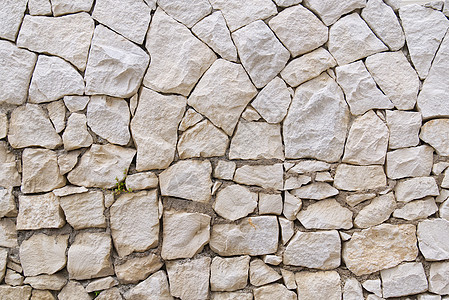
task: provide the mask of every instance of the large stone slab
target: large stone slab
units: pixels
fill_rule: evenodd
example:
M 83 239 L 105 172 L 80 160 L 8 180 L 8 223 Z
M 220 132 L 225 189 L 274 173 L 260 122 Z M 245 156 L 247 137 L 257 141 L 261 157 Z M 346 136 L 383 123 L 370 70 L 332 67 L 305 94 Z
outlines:
M 298 300 L 304 300 L 317 298 L 320 299 L 341 299 L 341 279 L 339 274 L 335 271 L 323 271 L 313 272 L 303 271 L 295 274 L 295 279 L 297 284 Z
M 407 220 L 411 220 L 424 219 L 432 215 L 438 211 L 438 207 L 433 197 L 427 197 L 426 199 L 413 201 L 404 205 L 404 206 L 395 210 L 392 217 L 401 218 Z M 444 218 L 440 209 L 440 217 Z M 445 207 L 442 204 L 441 207 Z
M 387 182 L 383 167 L 381 166 L 354 166 L 345 164 L 341 164 L 337 167 L 334 179 L 334 186 L 339 189 L 350 191 L 355 191 L 369 189 L 374 189 L 379 188 L 385 186 Z
M 406 296 L 421 293 L 427 291 L 428 285 L 426 276 L 422 263 L 412 262 L 410 263 L 405 263 L 390 269 L 381 271 L 383 297 L 385 298 Z
M 85 71 L 89 49 L 94 29 L 94 22 L 88 13 L 79 13 L 60 17 L 25 16 L 17 40 L 17 46 L 25 48 L 35 52 L 46 53 L 58 56 L 70 62 L 77 67 L 80 71 Z
M 12 0 L 7 0 L 2 3 L 0 10 L 0 37 L 14 42 L 16 38 L 18 32 L 27 7 L 27 0 L 18 0 L 20 1 Z
M 222 217 L 232 221 L 245 217 L 254 211 L 257 206 L 258 201 L 258 197 L 257 193 L 252 192 L 247 188 L 240 185 L 234 184 L 226 187 L 222 189 L 216 194 L 216 198 L 213 207 L 216 213 Z
M 54 15 L 57 16 L 74 13 L 83 11 L 88 12 L 91 10 L 93 4 L 93 0 L 75 0 L 77 1 L 69 0 L 52 0 L 51 2 L 52 10 Z
M 159 0 L 158 4 L 167 14 L 171 16 L 178 21 L 183 24 L 190 28 L 205 17 L 212 11 L 212 7 L 208 0 L 196 0 L 192 1 L 188 0 Z
M 420 131 L 422 122 L 422 118 L 420 112 L 405 111 L 393 110 L 395 111 L 386 110 L 386 121 L 389 128 L 390 135 L 389 140 L 389 148 L 394 149 L 408 147 L 413 147 L 418 145 L 419 139 L 418 135 Z
M 432 146 L 439 155 L 444 156 L 449 156 L 449 143 L 448 139 L 444 138 L 445 136 L 449 136 L 449 119 L 436 119 L 427 122 L 422 126 L 420 134 L 420 138 L 425 142 Z
M 416 177 L 429 176 L 433 165 L 433 149 L 426 145 L 395 150 L 387 153 L 386 166 L 386 173 L 389 179 L 398 179 L 408 177 Z
M 125 299 L 129 300 L 148 299 L 160 299 L 173 300 L 173 298 L 170 294 L 169 283 L 168 285 L 167 275 L 165 271 L 161 270 L 150 276 L 146 279 L 125 293 Z M 110 299 L 114 300 L 117 298 L 105 298 L 104 300 Z
M 50 192 L 45 194 L 37 195 L 19 195 L 19 213 L 17 217 L 17 230 L 33 230 L 45 228 L 61 228 L 65 223 L 64 215 L 60 207 L 59 198 Z
M 234 181 L 241 184 L 259 186 L 266 189 L 281 190 L 283 189 L 283 168 L 282 164 L 276 164 L 272 165 L 245 165 L 237 169 L 234 176 Z
M 211 265 L 211 269 L 210 282 L 212 291 L 233 291 L 245 288 L 247 284 L 250 258 L 249 256 L 240 256 L 228 258 L 224 258 L 217 256 L 213 258 Z
M 104 197 L 102 191 L 90 191 L 90 192 L 65 196 L 60 198 L 60 204 L 66 217 L 68 223 L 76 230 L 88 228 L 106 228 L 106 220 L 104 214 Z
M 157 271 L 161 268 L 163 264 L 161 260 L 156 254 L 150 254 L 146 256 L 140 256 L 128 258 L 124 263 L 119 265 L 115 264 L 114 267 L 116 275 L 119 281 L 124 284 L 133 283 L 137 283 L 142 280 L 146 278 L 151 274 Z
M 436 218 L 432 219 L 425 220 L 419 223 L 417 229 L 417 235 L 419 244 L 419 248 L 421 252 L 427 261 L 434 261 L 445 260 L 449 258 L 449 239 L 447 238 L 449 230 L 449 221 L 444 219 Z
M 408 179 L 398 182 L 395 187 L 395 194 L 398 201 L 403 202 L 408 202 L 412 200 L 417 199 L 423 198 L 427 196 L 438 196 L 439 192 L 437 184 L 433 177 L 417 177 Z
M 334 199 L 325 200 L 319 201 L 310 205 L 305 209 L 301 210 L 297 215 L 297 218 L 305 228 L 310 229 L 349 229 L 353 227 L 352 220 L 352 212 L 348 209 L 342 206 Z
M 303 3 L 305 6 L 314 12 L 321 18 L 325 25 L 329 26 L 337 21 L 341 16 L 350 12 L 356 9 L 363 8 L 366 4 L 366 0 L 353 0 L 345 1 L 333 0 L 329 1 L 313 0 L 304 0 Z

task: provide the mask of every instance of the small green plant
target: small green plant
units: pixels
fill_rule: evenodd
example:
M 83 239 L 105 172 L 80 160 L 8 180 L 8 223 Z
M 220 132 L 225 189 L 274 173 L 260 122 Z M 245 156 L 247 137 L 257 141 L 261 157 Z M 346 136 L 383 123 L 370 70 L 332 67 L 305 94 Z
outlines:
M 132 193 L 132 189 L 127 189 L 126 187 L 126 183 L 125 183 L 127 175 L 127 170 L 125 169 L 123 173 L 124 175 L 123 179 L 119 181 L 118 177 L 114 178 L 116 179 L 116 184 L 114 190 L 114 194 L 118 195 L 124 192 Z
M 94 291 L 94 298 L 98 297 L 100 293 L 100 291 Z

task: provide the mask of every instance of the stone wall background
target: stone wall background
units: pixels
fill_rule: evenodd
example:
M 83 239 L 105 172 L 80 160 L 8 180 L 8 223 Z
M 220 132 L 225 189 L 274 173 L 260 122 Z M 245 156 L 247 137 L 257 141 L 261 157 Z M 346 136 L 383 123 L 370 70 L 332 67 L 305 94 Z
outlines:
M 0 0 L 0 10 L 0 280 L 0 299 L 98 299 L 102 300 L 173 299 L 256 299 L 449 299 L 449 36 L 449 4 L 441 1 L 403 6 L 396 0 L 157 0 Z

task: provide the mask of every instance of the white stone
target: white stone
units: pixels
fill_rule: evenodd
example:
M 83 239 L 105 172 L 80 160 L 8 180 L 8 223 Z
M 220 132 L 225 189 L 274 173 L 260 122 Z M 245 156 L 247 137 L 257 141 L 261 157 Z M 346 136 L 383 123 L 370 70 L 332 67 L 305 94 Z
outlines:
M 266 255 L 262 256 L 262 260 L 265 264 L 274 265 L 272 266 L 277 266 L 281 264 L 282 260 L 282 256 L 280 255 L 270 254 L 272 255 Z
M 209 242 L 210 236 L 210 225 L 211 217 L 207 215 L 199 213 L 175 212 L 165 212 L 163 219 L 163 231 L 162 250 L 161 255 L 163 259 L 168 260 L 183 258 L 191 258 L 198 253 L 202 251 L 203 247 Z
M 278 246 L 278 240 L 279 228 L 276 216 L 256 216 L 242 219 L 238 224 L 215 224 L 211 230 L 211 239 L 209 245 L 212 250 L 216 253 L 223 256 L 244 255 L 251 255 L 253 256 L 276 253 Z
M 215 178 L 227 180 L 231 180 L 233 179 L 236 168 L 236 166 L 235 162 L 229 161 L 219 160 L 216 165 L 214 169 L 214 173 L 213 175 Z
M 282 190 L 283 186 L 283 168 L 282 164 L 276 164 L 272 165 L 245 165 L 237 169 L 234 176 L 234 181 L 241 184 L 250 185 L 254 185 L 259 186 L 266 189 Z
M 15 223 L 10 219 L 8 218 L 3 218 L 1 219 L 0 220 L 0 247 L 13 248 L 17 247 L 18 246 L 17 239 L 17 232 Z
M 281 71 L 280 75 L 290 86 L 295 87 L 305 82 L 318 76 L 323 72 L 330 68 L 335 67 L 337 63 L 330 53 L 326 49 L 322 48 L 318 48 L 318 49 L 294 59 L 288 63 L 286 67 Z
M 362 61 L 358 61 L 345 65 L 336 68 L 337 81 L 344 91 L 346 96 L 346 100 L 353 115 L 360 115 L 372 109 L 390 109 L 394 107 L 390 100 L 377 88 L 376 84 L 364 65 Z
M 234 221 L 238 219 L 242 218 L 253 212 L 257 206 L 258 197 L 257 193 L 252 192 L 247 188 L 240 185 L 235 184 L 226 187 L 218 192 L 216 196 L 216 199 L 213 205 L 213 208 L 217 214 L 224 218 Z
M 147 53 L 139 47 L 125 38 L 102 25 L 98 25 L 95 29 L 89 53 L 89 57 L 84 77 L 86 84 L 85 93 L 89 95 L 102 94 L 122 98 L 128 98 L 135 94 L 140 86 L 143 77 L 149 62 L 149 57 Z
M 12 0 L 7 0 L 3 2 L 0 11 L 0 37 L 14 42 L 16 38 L 18 32 L 27 7 L 27 0 L 18 0 L 20 1 Z
M 135 149 L 125 148 L 110 144 L 103 145 L 93 144 L 89 150 L 83 154 L 77 166 L 68 174 L 67 178 L 70 183 L 81 186 L 88 187 L 113 188 L 116 184 L 118 179 L 120 182 L 125 177 L 124 172 L 127 172 L 136 152 Z
M 245 288 L 247 284 L 248 278 L 248 274 L 250 258 L 249 256 L 242 256 L 227 258 L 222 258 L 217 256 L 213 258 L 211 265 L 211 270 L 210 279 L 211 291 L 234 291 Z
M 367 193 L 363 194 L 357 194 L 347 195 L 346 200 L 345 198 L 346 203 L 352 207 L 353 207 L 362 202 L 371 199 L 372 199 L 377 196 L 376 195 L 375 193 Z
M 95 233 L 87 232 L 81 232 L 76 235 L 75 240 L 71 245 L 68 251 L 68 259 L 67 268 L 70 278 L 80 280 L 102 277 L 115 274 L 111 262 L 111 253 L 112 247 L 110 235 L 108 233 L 100 232 Z
M 204 119 L 204 118 L 201 114 L 197 113 L 194 109 L 190 108 L 185 112 L 185 113 L 179 125 L 178 130 L 183 131 L 185 131 L 198 123 Z
M 422 263 L 412 262 L 410 263 L 405 263 L 391 269 L 383 270 L 380 272 L 382 280 L 383 293 L 383 297 L 387 298 L 392 297 L 398 297 L 421 293 L 427 291 L 428 285 L 426 276 Z
M 12 286 L 18 286 L 23 285 L 23 280 L 24 280 L 23 276 L 16 272 L 16 271 L 9 269 L 7 269 L 6 273 L 4 278 L 5 284 Z
M 433 165 L 433 149 L 427 145 L 417 146 L 418 147 L 400 149 L 387 153 L 386 166 L 386 173 L 389 179 L 398 179 L 408 177 L 414 177 L 429 176 Z
M 160 258 L 156 255 L 152 253 L 146 256 L 141 256 L 131 257 L 127 259 L 124 263 L 119 265 L 115 264 L 114 268 L 116 275 L 121 284 L 133 283 L 137 283 L 142 280 L 146 278 L 151 274 L 156 272 L 161 268 L 163 264 Z
M 170 285 L 170 291 L 172 296 L 187 300 L 208 300 L 211 257 L 202 257 L 200 258 L 191 260 L 186 262 L 178 261 L 167 262 L 167 269 Z
M 449 293 L 449 285 L 447 279 L 449 275 L 449 262 L 436 262 L 430 264 L 430 270 L 428 279 L 429 283 L 429 291 L 438 294 L 443 295 Z
M 90 99 L 90 97 L 86 96 L 65 96 L 63 99 L 65 105 L 70 112 L 75 112 L 84 110 L 88 103 Z
M 113 287 L 118 285 L 118 281 L 114 278 L 110 276 L 102 278 L 101 278 L 90 282 L 86 287 L 86 291 L 89 293 L 91 292 L 105 290 Z
M 179 157 L 183 159 L 195 157 L 203 157 L 224 156 L 229 143 L 228 136 L 222 131 L 216 127 L 208 120 L 203 120 L 203 121 L 186 130 L 181 136 L 177 146 Z
M 104 214 L 104 199 L 102 191 L 90 191 L 90 192 L 65 196 L 60 198 L 60 204 L 66 217 L 67 222 L 76 230 L 93 227 L 102 228 L 106 228 L 106 220 Z
M 332 199 L 327 200 L 323 200 L 312 204 L 307 207 L 308 208 L 302 210 L 297 214 L 297 218 L 305 228 L 310 229 L 349 229 L 353 227 L 352 220 L 353 213 L 348 209 L 340 205 L 336 200 Z
M 17 108 L 11 113 L 9 130 L 8 135 L 8 140 L 13 148 L 23 148 L 33 146 L 38 146 L 51 149 L 56 148 L 62 144 L 62 139 L 57 133 L 44 111 L 41 107 L 35 104 L 27 104 Z
M 133 139 L 137 149 L 137 154 L 136 167 L 137 171 L 143 171 L 153 169 L 162 169 L 167 168 L 174 159 L 177 139 L 177 129 L 180 121 L 185 110 L 185 103 L 186 101 L 184 97 L 171 95 L 167 96 L 157 93 L 149 89 L 143 88 L 139 99 L 139 103 L 134 117 L 131 122 L 131 131 Z
M 87 129 L 87 119 L 85 115 L 80 113 L 72 113 L 67 121 L 67 127 L 64 132 L 62 136 L 63 141 L 65 150 L 72 150 L 91 146 L 93 142 L 93 139 Z
M 74 168 L 78 161 L 78 158 L 81 152 L 81 151 L 77 150 L 77 151 L 64 152 L 59 154 L 58 158 L 58 162 L 60 170 L 60 174 L 63 175 L 69 172 Z
M 16 161 L 16 156 L 12 152 L 8 150 L 7 143 L 3 141 L 0 141 L 0 186 L 4 188 L 11 188 L 15 186 L 21 186 L 21 177 L 18 171 Z
M 69 236 L 67 235 L 50 236 L 40 233 L 34 235 L 27 240 L 22 242 L 19 252 L 20 254 L 20 259 L 23 270 L 24 276 L 35 276 L 41 274 L 47 274 L 51 275 L 65 267 L 67 259 L 66 256 L 66 252 Z
M 390 131 L 389 146 L 390 149 L 394 149 L 408 147 L 413 147 L 418 145 L 419 141 L 418 135 L 421 127 L 422 120 L 420 112 L 402 111 L 397 110 L 393 111 L 387 110 L 386 113 L 386 121 Z
M 326 183 L 320 182 L 316 182 L 302 187 L 298 189 L 294 189 L 291 193 L 299 198 L 311 199 L 316 200 L 320 200 L 331 197 L 337 195 L 338 195 L 339 191 L 330 185 Z
M 392 214 L 396 207 L 396 202 L 393 193 L 388 193 L 388 194 L 377 197 L 372 200 L 370 204 L 362 208 L 354 220 L 354 225 L 359 228 L 366 228 L 380 224 L 389 219 L 390 215 Z
M 341 279 L 339 274 L 335 271 L 322 271 L 314 272 L 302 271 L 295 274 L 296 281 L 297 285 L 298 300 L 317 299 L 341 299 Z
M 417 296 L 417 300 L 441 300 L 441 296 L 439 295 L 432 294 L 428 293 L 423 293 L 425 294 L 420 294 Z
M 232 33 L 232 37 L 236 45 L 238 53 L 242 63 L 256 87 L 261 88 L 271 81 L 285 66 L 290 56 L 289 52 L 279 41 L 271 30 L 263 21 L 259 20 L 249 24 L 242 28 Z
M 66 109 L 64 104 L 62 100 L 58 100 L 60 101 L 55 101 L 50 103 L 46 106 L 48 113 L 50 119 L 57 133 L 59 133 L 64 130 L 65 126 L 66 118 Z
M 3 188 L 5 189 L 0 189 L 0 218 L 7 217 L 13 217 L 17 216 L 17 209 L 15 203 L 14 196 L 12 192 L 12 188 Z
M 161 195 L 164 196 L 176 197 L 190 200 L 205 203 L 210 202 L 212 182 L 210 178 L 212 172 L 212 168 L 209 161 L 189 160 L 185 160 L 183 161 L 179 161 L 167 169 L 162 172 L 159 176 Z
M 173 300 L 173 298 L 170 294 L 170 290 L 167 278 L 166 272 L 162 270 L 155 273 L 128 291 L 124 295 L 126 300 L 151 299 L 156 299 Z M 112 298 L 111 300 L 116 300 Z
M 66 284 L 67 282 L 67 278 L 63 277 L 65 276 L 60 273 L 55 274 L 51 275 L 27 276 L 25 279 L 23 283 L 31 285 L 34 289 L 45 290 L 54 290 L 58 291 L 62 289 Z
M 270 214 L 281 215 L 281 214 L 283 210 L 282 198 L 281 194 L 271 194 L 259 193 L 259 202 L 258 206 L 259 214 L 261 215 L 266 214 Z
M 441 218 L 445 219 L 449 221 L 449 201 L 446 200 L 440 205 L 439 210 L 439 214 L 440 218 Z
M 242 2 L 238 0 L 210 0 L 211 5 L 212 4 L 213 8 L 222 12 L 227 24 L 231 31 L 234 31 L 254 21 L 258 20 L 262 20 L 267 18 L 278 13 L 275 5 L 272 1 L 266 0 L 253 0 Z
M 30 299 L 32 291 L 31 287 L 27 286 L 24 286 L 12 287 L 5 284 L 4 285 L 0 285 L 0 295 L 6 299 L 9 300 L 14 300 L 18 299 L 23 300 L 21 299 L 26 300 Z
M 225 59 L 233 62 L 237 61 L 237 51 L 232 41 L 230 33 L 223 15 L 220 11 L 217 11 L 199 21 L 196 25 L 192 27 L 192 32 L 200 39 L 215 51 L 220 56 Z M 200 3 L 203 1 L 198 1 L 196 2 Z M 190 4 L 186 6 L 186 7 L 190 7 Z
M 299 198 L 293 195 L 290 192 L 286 191 L 284 193 L 284 201 L 283 214 L 288 220 L 292 221 L 296 219 L 296 216 L 299 211 L 302 207 L 302 200 Z
M 445 173 L 444 171 L 444 176 L 442 181 L 441 183 L 441 187 L 443 188 L 447 188 L 445 189 L 449 188 L 449 171 L 448 171 L 449 169 L 446 169 Z
M 274 0 L 277 6 L 286 7 L 298 4 L 302 2 L 302 0 Z
M 318 172 L 320 173 L 316 173 L 315 180 L 315 181 L 322 182 L 333 182 L 333 178 L 331 174 L 328 172 Z
M 288 244 L 283 255 L 283 261 L 284 265 L 290 265 L 316 269 L 327 270 L 333 269 L 340 266 L 340 258 L 341 246 L 340 237 L 337 230 L 331 231 L 309 232 L 298 231 Z
M 411 60 L 420 78 L 422 79 L 426 78 L 435 55 L 446 32 L 449 27 L 449 22 L 442 12 L 441 12 L 415 4 L 406 6 L 400 8 L 399 13 L 407 42 L 408 49 L 410 54 Z
M 376 53 L 388 50 L 388 49 L 376 36 L 356 12 L 342 18 L 332 25 L 329 31 L 329 40 L 328 45 L 329 51 L 335 58 L 339 65 L 347 64 L 366 57 Z
M 363 288 L 367 290 L 367 291 L 375 294 L 376 296 L 381 297 L 382 295 L 382 293 L 381 280 L 376 278 L 377 279 L 372 279 L 364 281 L 362 284 Z
M 17 105 L 23 104 L 27 98 L 28 89 L 29 85 L 36 61 L 37 55 L 27 50 L 18 48 L 10 42 L 1 40 L 0 43 L 0 80 L 2 83 L 2 88 L 0 91 L 0 96 L 1 102 Z M 9 4 L 18 1 L 8 0 Z
M 88 294 L 84 288 L 79 282 L 73 281 L 70 280 L 59 293 L 58 296 L 58 300 L 69 300 L 74 297 L 77 299 L 82 300 L 88 300 L 92 298 L 88 295 Z
M 176 21 L 159 8 L 155 13 L 148 32 L 146 41 L 146 45 L 151 57 L 151 61 L 142 83 L 151 89 L 165 93 L 175 93 L 188 96 L 195 85 L 203 74 L 212 64 L 216 60 L 216 56 L 211 49 L 193 35 L 188 28 Z
M 297 189 L 301 188 L 302 186 L 310 182 L 311 182 L 311 177 L 307 175 L 299 175 L 297 176 L 292 176 L 285 179 L 284 184 L 284 190 L 288 190 Z
M 418 177 L 414 178 L 408 179 L 398 182 L 395 187 L 395 193 L 397 201 L 402 202 L 408 202 L 412 200 L 417 199 L 423 198 L 427 196 L 438 196 L 439 192 L 438 187 L 434 178 L 430 177 Z
M 322 161 L 310 160 L 302 160 L 294 165 L 289 171 L 295 173 L 299 174 L 308 173 L 314 172 L 325 171 L 329 170 L 331 165 L 328 163 Z
M 353 234 L 351 239 L 343 244 L 342 258 L 349 270 L 357 276 L 368 274 L 381 270 L 397 266 L 403 261 L 408 261 L 415 260 L 418 254 L 417 241 L 415 233 L 417 228 L 411 224 L 392 225 L 390 224 L 382 224 L 360 231 Z
M 87 123 L 93 132 L 97 134 L 111 143 L 121 145 L 125 145 L 129 142 L 130 136 L 129 128 L 130 116 L 127 102 L 123 99 L 104 96 L 92 96 L 87 107 Z
M 75 0 L 77 1 L 69 0 L 51 0 L 53 14 L 56 16 L 84 11 L 88 12 L 92 9 L 93 0 Z
M 190 28 L 210 13 L 212 10 L 211 4 L 206 0 L 196 0 L 192 1 L 186 0 L 159 0 L 158 4 L 167 14 L 171 16 L 178 21 L 183 24 Z
M 392 8 L 395 12 L 400 9 L 401 4 L 401 0 L 385 0 L 384 2 L 391 7 L 392 7 Z
M 449 198 L 449 190 L 445 189 L 441 189 L 440 194 L 440 195 L 435 198 L 435 200 L 438 204 L 439 203 L 443 202 Z
M 253 290 L 255 300 L 265 300 L 278 299 L 293 300 L 297 300 L 297 296 L 295 292 L 288 290 L 285 286 L 278 283 L 273 283 L 275 284 L 271 284 L 257 288 Z
M 289 51 L 293 57 L 309 52 L 324 44 L 328 39 L 328 29 L 312 12 L 301 5 L 297 5 L 283 10 L 269 21 L 269 25 L 276 35 Z
M 337 21 L 341 16 L 350 12 L 356 9 L 365 7 L 366 1 L 364 0 L 354 0 L 346 1 L 342 2 L 337 0 L 326 1 L 314 0 L 304 0 L 303 3 L 306 7 L 317 14 L 321 18 L 325 25 L 329 26 Z
M 432 168 L 432 173 L 436 175 L 440 175 L 448 166 L 449 168 L 449 162 L 441 161 L 443 162 L 439 162 L 435 163 L 434 164 Z
M 295 275 L 293 271 L 290 271 L 285 269 L 281 269 L 281 276 L 282 274 L 284 284 L 288 289 L 293 290 L 291 289 L 296 289 L 297 287 L 295 279 Z
M 244 111 L 241 116 L 241 118 L 249 122 L 253 121 L 257 121 L 261 119 L 261 117 L 260 115 L 252 106 L 248 105 Z
M 361 15 L 362 17 L 377 36 L 389 47 L 391 51 L 395 51 L 399 50 L 404 46 L 405 40 L 405 36 L 401 26 L 392 8 L 390 7 L 381 0 L 368 0 L 366 7 L 362 11 Z
M 17 219 L 17 230 L 32 230 L 44 228 L 61 228 L 65 223 L 64 216 L 59 204 L 59 198 L 52 193 L 47 193 L 40 195 L 32 195 L 28 196 L 22 195 L 19 196 L 19 213 Z
M 440 156 L 449 156 L 449 141 L 443 137 L 449 136 L 449 119 L 434 119 L 436 120 L 431 120 L 427 122 L 422 126 L 420 134 L 420 139 L 432 146 Z
M 125 181 L 127 189 L 132 191 L 148 189 L 155 188 L 157 188 L 158 184 L 158 176 L 151 172 L 141 172 L 143 173 L 138 173 L 130 175 L 127 176 Z
M 345 164 L 341 164 L 337 167 L 334 179 L 334 185 L 337 189 L 341 189 L 349 191 L 356 191 L 370 189 L 374 189 L 382 187 L 386 185 L 386 177 L 382 166 L 354 166 Z
M 0 113 L 0 139 L 2 139 L 6 137 L 8 132 L 8 118 L 6 114 L 4 113 Z
M 0 280 L 3 280 L 6 270 L 6 268 L 8 257 L 8 252 L 7 250 L 2 248 L 1 250 L 0 248 Z
M 359 281 L 355 278 L 350 278 L 346 279 L 343 289 L 343 300 L 359 300 L 364 299 L 363 296 L 363 292 L 362 287 Z
M 439 218 L 438 218 L 421 221 L 418 225 L 417 230 L 417 235 L 419 244 L 419 248 L 424 257 L 427 261 L 444 260 L 449 258 L 449 239 L 446 238 L 449 232 L 449 221 Z
M 344 145 L 349 119 L 349 111 L 341 90 L 335 81 L 327 75 L 325 74 L 305 83 L 297 88 L 288 113 L 283 124 L 283 133 L 285 148 L 285 154 L 286 158 L 313 158 L 330 162 L 338 161 L 343 153 Z
M 198 112 L 205 116 L 215 125 L 223 129 L 228 135 L 232 134 L 240 116 L 247 105 L 258 92 L 251 82 L 243 67 L 239 64 L 232 63 L 222 59 L 218 59 L 205 73 L 188 99 L 188 104 L 194 108 Z
M 250 283 L 255 286 L 261 286 L 278 280 L 283 277 L 282 276 L 263 262 L 261 259 L 255 259 L 251 261 L 250 266 L 249 275 L 250 279 Z
M 94 30 L 94 22 L 88 13 L 79 13 L 60 17 L 25 16 L 17 40 L 17 46 L 25 48 L 35 52 L 46 53 L 58 56 L 70 62 L 77 67 L 82 72 L 86 67 L 87 59 L 92 37 Z
M 422 200 L 413 201 L 406 204 L 402 207 L 395 210 L 392 216 L 396 218 L 401 218 L 407 220 L 412 220 L 423 219 L 428 217 L 432 215 L 438 211 L 438 207 L 435 202 L 434 198 L 430 197 Z M 441 211 L 440 214 L 441 216 Z
M 31 15 L 52 15 L 52 10 L 50 0 L 29 0 L 28 2 L 28 6 L 29 12 Z

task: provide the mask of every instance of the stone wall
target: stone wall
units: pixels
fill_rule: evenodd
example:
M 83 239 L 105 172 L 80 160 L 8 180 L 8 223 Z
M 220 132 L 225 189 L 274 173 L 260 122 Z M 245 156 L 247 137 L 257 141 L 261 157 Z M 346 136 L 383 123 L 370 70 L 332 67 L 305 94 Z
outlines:
M 112 300 L 171 299 L 194 300 L 272 300 L 449 299 L 449 38 L 449 5 L 441 1 L 403 6 L 396 0 L 206 0 L 83 0 L 1 0 L 0 7 L 0 300 L 82 300 L 87 299 Z

